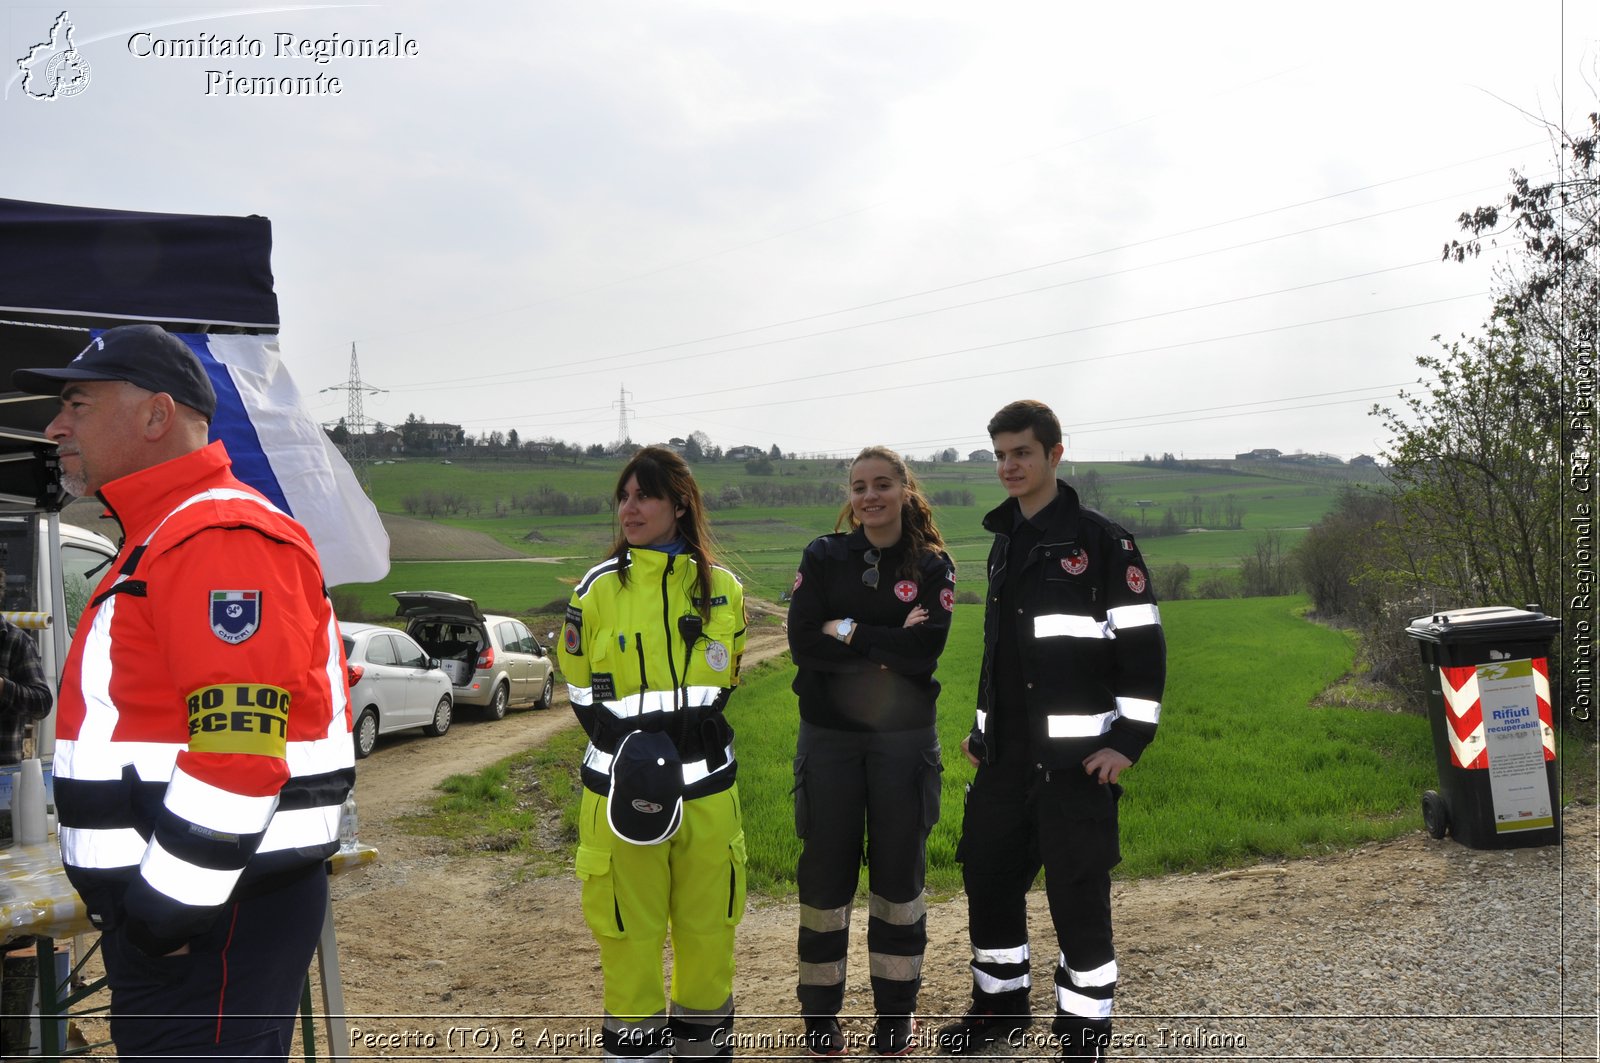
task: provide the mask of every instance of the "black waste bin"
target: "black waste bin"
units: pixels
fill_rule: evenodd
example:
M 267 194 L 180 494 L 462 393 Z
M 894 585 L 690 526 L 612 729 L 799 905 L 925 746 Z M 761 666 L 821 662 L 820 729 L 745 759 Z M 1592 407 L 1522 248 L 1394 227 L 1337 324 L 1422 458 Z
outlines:
M 1556 844 L 1560 839 L 1560 814 L 1548 658 L 1550 646 L 1562 623 L 1531 606 L 1524 609 L 1497 607 L 1462 609 L 1415 618 L 1405 633 L 1417 641 L 1430 680 L 1428 712 L 1440 782 L 1440 790 L 1423 794 L 1424 825 L 1434 839 L 1449 835 L 1472 849 L 1494 849 Z

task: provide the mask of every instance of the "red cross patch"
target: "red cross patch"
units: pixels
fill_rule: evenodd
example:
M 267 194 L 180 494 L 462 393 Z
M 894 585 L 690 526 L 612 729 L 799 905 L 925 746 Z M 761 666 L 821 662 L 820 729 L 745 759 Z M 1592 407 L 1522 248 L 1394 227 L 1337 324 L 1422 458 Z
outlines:
M 1137 566 L 1129 564 L 1126 574 L 1126 584 L 1134 594 L 1142 594 L 1147 586 L 1147 579 L 1143 571 Z
M 916 599 L 918 592 L 918 586 L 915 582 L 908 580 L 900 580 L 894 586 L 894 593 L 902 602 L 910 602 Z
M 940 590 L 939 598 L 941 606 L 948 612 L 953 612 L 953 608 L 955 601 L 955 595 L 953 589 L 947 587 Z
M 1060 560 L 1060 564 L 1064 571 L 1072 575 L 1080 575 L 1087 571 L 1089 560 L 1086 552 L 1080 547 L 1075 549 L 1069 554 Z
M 803 573 L 797 571 L 796 576 L 791 589 L 791 594 L 799 589 L 802 583 Z

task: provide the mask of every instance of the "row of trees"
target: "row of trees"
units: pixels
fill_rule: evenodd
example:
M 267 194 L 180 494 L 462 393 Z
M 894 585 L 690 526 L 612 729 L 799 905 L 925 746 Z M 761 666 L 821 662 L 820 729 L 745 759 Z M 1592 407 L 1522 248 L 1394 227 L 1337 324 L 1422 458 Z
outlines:
M 1159 566 L 1152 574 L 1158 596 L 1170 599 L 1307 591 L 1319 615 L 1356 627 L 1362 635 L 1360 654 L 1372 678 L 1409 691 L 1411 704 L 1422 705 L 1424 676 L 1416 646 L 1404 633 L 1411 618 L 1436 611 L 1472 606 L 1537 604 L 1568 621 L 1552 648 L 1552 674 L 1563 724 L 1593 738 L 1594 726 L 1583 656 L 1593 644 L 1594 393 L 1600 277 L 1600 114 L 1591 114 L 1577 137 L 1551 127 L 1559 159 L 1556 178 L 1538 184 L 1516 173 L 1502 202 L 1460 215 L 1461 238 L 1445 243 L 1442 258 L 1461 263 L 1497 246 L 1510 249 L 1509 261 L 1496 271 L 1496 292 L 1481 334 L 1436 341 L 1438 349 L 1416 358 L 1424 381 L 1393 405 L 1373 408 L 1389 436 L 1384 484 L 1345 487 L 1333 508 L 1290 553 L 1273 534 L 1259 538 L 1233 580 L 1213 575 L 1195 586 L 1186 565 Z
M 596 496 L 577 496 L 543 486 L 538 490 L 506 499 L 469 496 L 459 491 L 427 489 L 404 496 L 401 500 L 402 510 L 409 515 L 430 517 L 463 515 L 504 517 L 519 511 L 542 515 L 595 515 L 609 510 L 609 499 Z
M 1180 534 L 1190 528 L 1229 529 L 1236 530 L 1242 528 L 1246 510 L 1236 495 L 1229 494 L 1221 498 L 1194 495 L 1187 501 L 1165 509 L 1159 519 L 1151 519 L 1151 505 L 1108 497 L 1109 482 L 1098 470 L 1090 469 L 1074 484 L 1082 500 L 1091 507 L 1106 513 L 1138 534 L 1146 537 Z
M 394 432 L 405 454 L 455 454 L 464 450 L 483 451 L 493 456 L 508 455 L 535 461 L 574 461 L 585 457 L 602 458 L 634 450 L 641 446 L 628 439 L 616 444 L 578 444 L 549 436 L 525 440 L 517 430 L 491 430 L 475 435 L 454 426 L 431 422 L 424 416 L 409 412 L 404 422 L 393 426 L 375 421 L 368 439 L 386 438 L 391 446 L 396 440 L 387 434 Z M 679 451 L 690 464 L 723 460 L 731 456 L 745 461 L 753 475 L 774 475 L 776 462 L 797 459 L 795 451 L 785 452 L 775 443 L 755 457 L 747 457 L 751 448 L 742 446 L 726 449 L 714 443 L 706 433 L 697 430 L 684 437 L 670 437 L 665 444 Z M 343 416 L 327 431 L 331 440 L 342 448 L 352 443 L 352 435 Z M 928 464 L 947 464 L 965 460 L 953 446 L 921 458 Z
M 1216 530 L 1238 530 L 1242 528 L 1246 510 L 1234 495 L 1228 495 L 1225 499 L 1207 501 L 1203 508 L 1169 507 L 1163 510 L 1159 519 L 1155 518 L 1153 508 L 1135 505 L 1131 510 L 1123 506 L 1097 507 L 1141 538 L 1150 538 L 1180 535 L 1197 528 Z
M 429 517 L 462 515 L 481 516 L 486 512 L 498 518 L 520 512 L 545 516 L 594 515 L 609 511 L 609 500 L 599 496 L 574 495 L 541 484 L 533 490 L 504 499 L 471 497 L 460 491 L 427 489 L 402 497 L 402 508 L 408 515 Z M 714 510 L 735 508 L 747 503 L 762 507 L 804 506 L 842 504 L 845 493 L 840 485 L 813 481 L 766 482 L 758 481 L 742 485 L 728 484 L 715 493 L 706 495 L 707 506 Z M 936 491 L 930 498 L 934 504 L 944 506 L 971 506 L 976 504 L 974 492 L 964 489 Z
M 1510 260 L 1496 271 L 1496 294 L 1482 334 L 1437 341 L 1439 349 L 1416 359 L 1427 375 L 1415 391 L 1402 394 L 1398 406 L 1374 408 L 1391 438 L 1387 488 L 1348 490 L 1298 548 L 1298 569 L 1320 613 L 1352 622 L 1364 632 L 1363 653 L 1376 677 L 1406 684 L 1420 679 L 1415 646 L 1401 635 L 1410 616 L 1465 606 L 1541 604 L 1554 614 L 1572 608 L 1566 635 L 1555 647 L 1552 675 L 1562 674 L 1570 708 L 1566 720 L 1588 719 L 1588 694 L 1577 687 L 1577 669 L 1563 667 L 1563 640 L 1592 644 L 1593 605 L 1562 593 L 1568 582 L 1586 585 L 1594 580 L 1584 522 L 1572 519 L 1594 500 L 1593 447 L 1597 309 L 1600 305 L 1600 115 L 1592 114 L 1578 137 L 1551 126 L 1558 156 L 1557 177 L 1539 184 L 1515 173 L 1504 201 L 1460 215 L 1463 238 L 1446 242 L 1443 259 L 1460 263 L 1498 245 L 1511 248 Z
M 1208 599 L 1288 595 L 1303 590 L 1304 584 L 1294 554 L 1285 551 L 1280 533 L 1270 532 L 1255 539 L 1251 553 L 1240 558 L 1237 572 L 1216 572 L 1195 583 L 1190 566 L 1180 562 L 1152 567 L 1152 581 L 1158 601 L 1171 601 L 1191 598 Z

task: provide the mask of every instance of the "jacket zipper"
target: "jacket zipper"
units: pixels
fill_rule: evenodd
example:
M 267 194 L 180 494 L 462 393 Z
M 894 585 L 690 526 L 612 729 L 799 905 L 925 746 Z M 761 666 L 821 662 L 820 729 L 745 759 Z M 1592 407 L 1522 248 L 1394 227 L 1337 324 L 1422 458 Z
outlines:
M 991 599 L 999 593 L 995 590 L 997 578 L 1003 584 L 1006 571 L 1010 536 L 1000 532 L 996 537 L 995 547 L 999 552 L 999 559 L 997 567 L 990 575 L 988 589 Z M 991 723 L 996 709 L 994 696 L 993 659 L 984 676 L 984 704 Z M 994 764 L 994 751 L 989 739 L 991 728 L 985 727 L 982 735 L 985 747 L 983 760 L 987 763 Z M 986 617 L 993 604 L 993 600 L 985 603 Z M 991 648 L 986 645 L 986 655 Z
M 679 686 L 673 651 L 673 627 L 670 615 L 670 601 L 668 579 L 674 569 L 675 558 L 669 554 L 662 577 L 661 588 L 664 640 L 666 648 L 666 656 L 672 682 L 674 711 L 679 711 L 687 706 L 679 704 Z M 684 701 L 688 700 L 685 693 Z

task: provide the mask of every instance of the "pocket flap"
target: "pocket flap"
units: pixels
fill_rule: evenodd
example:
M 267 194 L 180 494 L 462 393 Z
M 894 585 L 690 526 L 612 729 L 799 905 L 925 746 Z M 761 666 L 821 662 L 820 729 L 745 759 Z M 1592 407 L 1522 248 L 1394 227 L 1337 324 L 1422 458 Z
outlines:
M 575 871 L 580 879 L 604 875 L 609 872 L 612 857 L 609 849 L 580 845 L 577 850 L 575 861 Z

